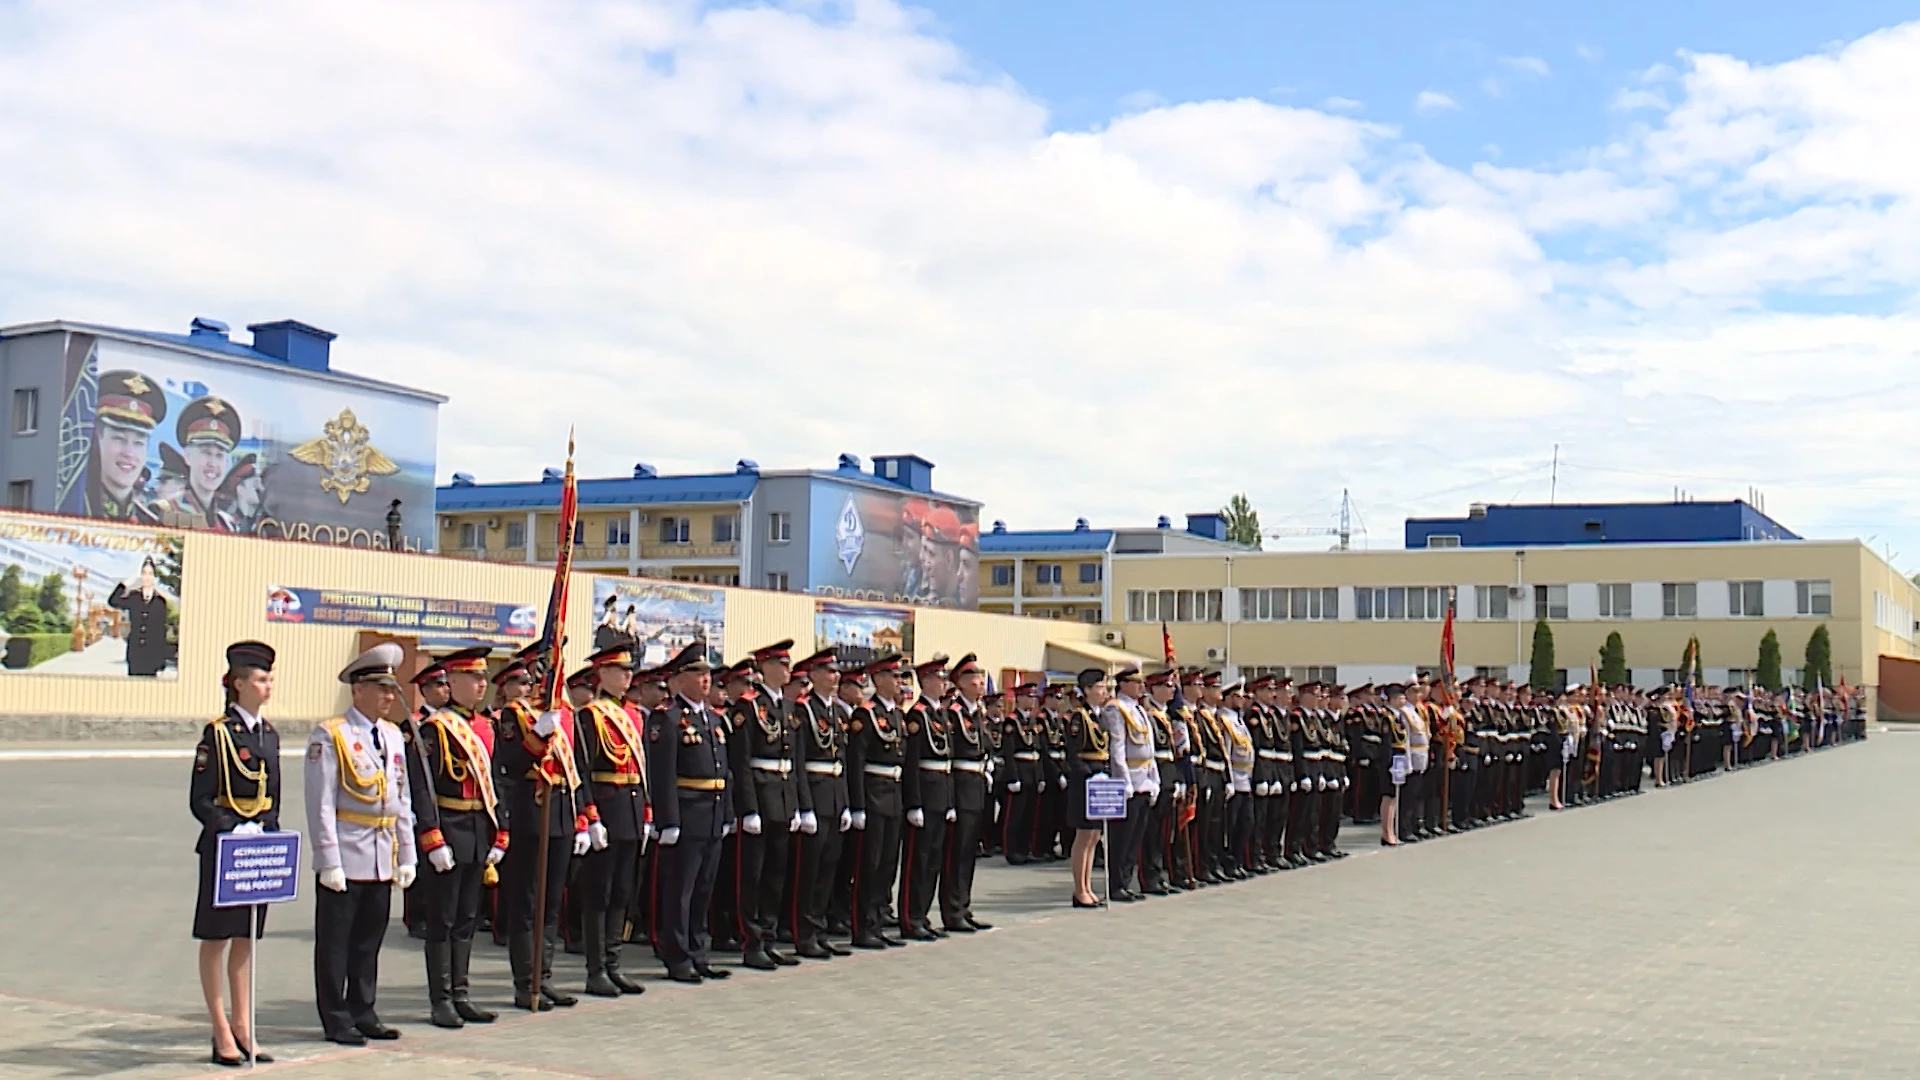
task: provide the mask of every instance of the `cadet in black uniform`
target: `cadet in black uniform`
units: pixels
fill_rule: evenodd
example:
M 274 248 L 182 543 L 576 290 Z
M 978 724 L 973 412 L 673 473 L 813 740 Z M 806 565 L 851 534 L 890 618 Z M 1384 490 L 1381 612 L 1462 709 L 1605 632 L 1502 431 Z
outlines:
M 1069 783 L 1065 805 L 1067 821 L 1074 835 L 1070 856 L 1074 908 L 1098 908 L 1104 906 L 1091 890 L 1091 879 L 1095 849 L 1101 837 L 1101 826 L 1086 817 L 1086 788 L 1089 777 L 1107 775 L 1109 766 L 1109 737 L 1097 718 L 1110 697 L 1107 673 L 1098 667 L 1079 672 L 1076 683 L 1083 697 L 1074 704 L 1066 725 L 1067 759 Z
M 728 674 L 730 692 L 743 679 L 750 684 L 733 693 L 730 750 L 736 814 L 740 823 L 737 902 L 743 943 L 743 965 L 763 971 L 798 962 L 776 950 L 781 901 L 787 887 L 792 838 L 801 821 L 804 804 L 799 726 L 801 722 L 782 695 L 790 680 L 790 639 L 753 651 L 748 667 Z M 752 672 L 757 668 L 759 683 L 752 686 Z
M 197 748 L 190 786 L 190 808 L 203 829 L 196 845 L 200 869 L 192 936 L 199 941 L 199 977 L 212 1029 L 212 1064 L 237 1068 L 249 1057 L 261 1064 L 274 1060 L 254 1044 L 247 998 L 251 988 L 252 939 L 264 933 L 266 905 L 213 908 L 218 834 L 234 832 L 278 832 L 281 783 L 278 734 L 259 713 L 272 695 L 275 651 L 264 643 L 243 640 L 226 649 L 228 669 L 223 678 L 227 706 L 223 716 L 206 724 Z M 222 971 L 228 981 L 223 994 Z
M 421 696 L 422 704 L 412 717 L 415 722 L 403 726 L 403 735 L 411 749 L 418 721 L 423 721 L 448 704 L 450 694 L 447 673 L 438 661 L 431 661 L 413 676 L 411 681 Z M 427 889 L 409 889 L 403 893 L 403 924 L 411 937 L 424 940 L 427 934 L 425 910 Z M 420 801 L 420 792 L 414 791 L 414 800 L 417 805 Z
M 729 790 L 730 771 L 721 718 L 708 710 L 705 701 L 711 682 L 705 642 L 695 641 L 666 664 L 673 696 L 668 704 L 648 716 L 646 737 L 649 789 L 658 793 L 654 822 L 659 831 L 658 875 L 660 892 L 655 943 L 673 981 L 698 984 L 704 979 L 725 979 L 731 973 L 711 966 L 708 953 L 709 904 L 719 865 L 722 840 L 735 826 Z
M 1066 715 L 1061 708 L 1067 693 L 1067 686 L 1055 684 L 1045 687 L 1039 716 L 1043 757 L 1042 766 L 1043 789 L 1038 802 L 1038 838 L 1031 856 L 1044 861 L 1058 861 L 1072 844 L 1065 822 L 1065 794 L 1068 782 L 1068 754 L 1066 742 Z
M 580 859 L 573 892 L 582 914 L 582 940 L 586 957 L 587 993 L 603 997 L 642 993 L 645 989 L 620 970 L 624 931 L 649 817 L 649 799 L 637 714 L 623 701 L 634 677 L 631 651 L 623 644 L 597 652 L 587 661 L 596 678 L 596 696 L 575 713 L 575 730 L 593 803 L 588 812 L 590 851 Z
M 905 822 L 900 887 L 900 933 L 907 940 L 933 940 L 946 934 L 930 925 L 929 913 L 945 858 L 949 825 L 953 819 L 951 762 L 952 718 L 941 700 L 948 686 L 945 657 L 938 657 L 914 668 L 923 693 L 908 711 L 902 783 Z
M 990 720 L 982 698 L 987 676 L 971 652 L 955 663 L 950 676 L 958 693 L 950 712 L 953 722 L 951 748 L 953 806 L 949 816 L 953 824 L 941 880 L 940 898 L 943 930 L 968 934 L 991 926 L 973 916 L 971 905 L 974 872 L 981 838 L 989 823 Z
M 857 948 L 878 949 L 905 944 L 884 932 L 885 914 L 890 907 L 892 886 L 899 869 L 902 822 L 901 788 L 905 758 L 905 714 L 902 705 L 899 656 L 889 656 L 869 664 L 863 672 L 873 683 L 873 695 L 853 714 L 848 731 L 849 798 L 858 860 L 852 926 L 852 945 Z
M 845 733 L 834 701 L 840 672 L 834 667 L 836 651 L 829 647 L 795 665 L 795 676 L 806 676 L 811 686 L 798 703 L 801 722 L 799 739 L 803 761 L 802 783 L 808 787 L 808 808 L 802 812 L 801 838 L 791 901 L 791 917 L 796 955 L 811 959 L 827 959 L 852 953 L 827 939 L 828 907 L 844 832 L 851 829 L 851 812 L 847 802 L 845 750 Z
M 1004 850 L 1008 864 L 1022 865 L 1036 858 L 1039 838 L 1037 825 L 1039 802 L 1044 789 L 1043 760 L 1044 729 L 1036 712 L 1038 685 L 1024 684 L 1014 688 L 1015 710 L 1001 721 L 1000 766 L 1001 781 L 1007 796 L 1007 808 L 1004 818 Z

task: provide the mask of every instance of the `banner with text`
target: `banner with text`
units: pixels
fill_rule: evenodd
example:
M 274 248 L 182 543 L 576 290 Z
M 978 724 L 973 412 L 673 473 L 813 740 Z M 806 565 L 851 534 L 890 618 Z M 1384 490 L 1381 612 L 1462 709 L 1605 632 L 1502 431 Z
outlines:
M 535 606 L 481 601 L 413 597 L 346 590 L 269 586 L 266 598 L 267 621 L 371 629 L 435 640 L 463 640 L 491 644 L 517 644 L 532 641 L 539 632 L 539 611 Z

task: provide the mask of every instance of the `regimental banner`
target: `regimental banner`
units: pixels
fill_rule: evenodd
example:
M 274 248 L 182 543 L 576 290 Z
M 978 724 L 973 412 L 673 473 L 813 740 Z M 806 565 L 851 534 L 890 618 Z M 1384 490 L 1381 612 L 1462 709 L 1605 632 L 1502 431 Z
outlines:
M 68 337 L 55 507 L 62 514 L 370 548 L 388 548 L 390 505 L 398 499 L 400 548 L 426 549 L 435 534 L 434 464 L 437 412 L 434 402 L 372 387 L 241 362 L 225 363 L 172 350 L 75 333 Z
M 594 628 L 593 647 L 595 652 L 621 644 L 630 648 L 641 665 L 650 668 L 665 662 L 693 641 L 705 641 L 709 663 L 721 664 L 724 639 L 725 593 L 720 589 L 632 578 L 595 577 L 593 594 Z
M 426 598 L 347 590 L 269 586 L 266 598 L 266 615 L 269 622 L 375 629 L 432 641 L 466 641 L 489 644 L 523 644 L 537 637 L 540 612 L 533 606 L 481 601 Z
M 865 486 L 822 481 L 814 485 L 810 506 L 811 523 L 809 581 L 811 591 L 829 597 L 915 605 L 975 608 L 978 601 L 978 507 L 909 492 L 893 493 Z
M 832 647 L 842 663 L 866 663 L 878 657 L 891 654 L 912 658 L 914 629 L 913 610 L 909 608 L 876 607 L 832 601 L 816 601 L 815 626 L 815 651 Z
M 170 680 L 177 678 L 178 634 L 184 537 L 178 534 L 128 530 L 80 522 L 0 516 L 0 666 L 4 675 L 108 676 Z

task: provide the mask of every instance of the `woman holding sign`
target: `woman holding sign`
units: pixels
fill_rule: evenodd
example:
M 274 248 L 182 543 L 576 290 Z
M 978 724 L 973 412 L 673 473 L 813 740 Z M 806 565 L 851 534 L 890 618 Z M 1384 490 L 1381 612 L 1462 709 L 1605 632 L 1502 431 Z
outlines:
M 248 1059 L 267 1064 L 272 1056 L 256 1051 L 247 1003 L 251 983 L 252 939 L 264 932 L 266 905 L 214 908 L 217 836 L 223 833 L 277 832 L 281 784 L 279 735 L 259 714 L 272 695 L 274 650 L 261 642 L 245 641 L 227 648 L 228 671 L 223 679 L 227 703 L 225 715 L 207 724 L 196 750 L 190 790 L 190 807 L 203 828 L 196 850 L 200 860 L 199 890 L 192 933 L 199 942 L 199 975 L 212 1029 L 212 1064 L 240 1068 Z M 223 995 L 223 967 L 227 982 Z

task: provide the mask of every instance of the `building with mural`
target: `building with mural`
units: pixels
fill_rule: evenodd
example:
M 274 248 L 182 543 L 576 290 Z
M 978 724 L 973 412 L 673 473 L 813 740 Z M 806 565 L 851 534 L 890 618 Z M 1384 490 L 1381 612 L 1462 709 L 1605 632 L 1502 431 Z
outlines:
M 9 437 L 0 443 L 6 507 L 134 524 L 244 534 L 366 548 L 386 548 L 397 533 L 400 548 L 428 550 L 435 539 L 432 512 L 439 395 L 337 370 L 331 360 L 332 333 L 292 320 L 253 324 L 250 342 L 235 341 L 222 321 L 196 317 L 186 334 L 131 330 L 58 320 L 0 328 L 0 390 L 8 404 Z
M 628 476 L 579 479 L 574 564 L 584 569 L 661 579 L 807 593 L 834 598 L 966 608 L 975 608 L 979 595 L 979 502 L 933 490 L 933 464 L 912 454 L 875 457 L 870 468 L 848 453 L 830 469 L 764 470 L 753 460 L 741 460 L 726 472 L 663 475 L 650 464 L 636 464 Z M 484 483 L 462 471 L 436 493 L 441 554 L 490 562 L 548 564 L 554 560 L 562 473 L 550 468 L 538 480 Z

